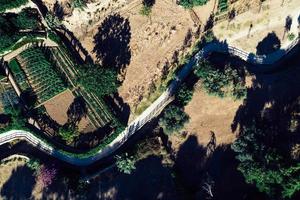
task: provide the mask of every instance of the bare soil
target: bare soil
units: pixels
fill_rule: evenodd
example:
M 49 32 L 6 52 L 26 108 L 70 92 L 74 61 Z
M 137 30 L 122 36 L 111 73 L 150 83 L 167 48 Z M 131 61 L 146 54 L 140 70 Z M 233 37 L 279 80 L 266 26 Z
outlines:
M 130 24 L 131 38 L 130 42 L 131 54 L 130 64 L 126 67 L 126 74 L 122 85 L 119 90 L 120 95 L 124 100 L 130 106 L 131 110 L 135 109 L 142 99 L 148 96 L 149 88 L 151 84 L 158 83 L 161 76 L 163 65 L 170 60 L 175 50 L 180 51 L 186 36 L 189 30 L 195 31 L 197 27 L 194 26 L 194 22 L 191 17 L 189 11 L 179 6 L 173 1 L 157 0 L 153 6 L 151 16 L 147 17 L 143 16 L 139 13 L 142 6 L 140 1 L 134 0 L 132 1 L 103 1 L 100 6 L 100 1 L 97 1 L 93 4 L 88 4 L 88 8 L 81 11 L 74 11 L 73 15 L 65 18 L 64 23 L 76 36 L 87 50 L 91 53 L 93 58 L 96 58 L 93 53 L 94 43 L 94 36 L 97 32 L 102 21 L 111 13 L 119 13 L 124 18 L 129 20 Z M 207 5 L 194 9 L 202 23 L 205 23 L 214 7 L 215 1 L 211 0 Z M 90 5 L 94 5 L 93 9 Z
M 70 106 L 74 100 L 75 98 L 71 91 L 67 90 L 62 93 L 56 96 L 50 100 L 45 103 L 44 105 L 47 111 L 51 118 L 61 125 L 64 125 L 67 121 L 68 119 L 67 112 Z M 78 127 L 80 132 L 84 132 L 83 133 L 92 131 L 94 128 L 90 122 L 88 117 L 83 117 L 79 123 Z
M 210 141 L 211 137 L 211 132 L 215 133 L 217 145 L 224 144 L 229 144 L 234 141 L 235 135 L 231 129 L 231 125 L 238 109 L 241 104 L 242 106 L 242 100 L 236 101 L 229 97 L 223 98 L 208 95 L 203 89 L 198 89 L 194 94 L 192 101 L 185 107 L 185 112 L 190 116 L 190 120 L 183 131 L 187 131 L 189 135 L 193 135 L 197 136 L 198 142 L 200 144 L 206 145 Z
M 290 33 L 297 35 L 299 30 L 298 27 L 298 18 L 300 14 L 299 7 L 300 9 L 300 2 L 296 0 L 283 1 L 285 2 L 282 6 L 282 0 L 266 0 L 260 8 L 259 4 L 255 6 L 251 6 L 250 10 L 236 16 L 231 22 L 225 21 L 218 23 L 213 29 L 216 36 L 219 40 L 226 40 L 229 44 L 243 49 L 244 50 L 255 53 L 257 44 L 265 37 L 266 37 L 268 33 L 275 32 L 275 33 L 281 42 L 281 46 L 287 46 L 290 42 L 288 39 L 287 34 Z M 289 15 L 292 19 L 291 30 L 287 33 L 284 33 L 285 29 L 286 19 Z M 240 8 L 240 3 L 243 1 L 238 1 L 236 5 L 231 7 L 237 10 L 243 8 Z M 252 23 L 252 29 L 249 28 Z

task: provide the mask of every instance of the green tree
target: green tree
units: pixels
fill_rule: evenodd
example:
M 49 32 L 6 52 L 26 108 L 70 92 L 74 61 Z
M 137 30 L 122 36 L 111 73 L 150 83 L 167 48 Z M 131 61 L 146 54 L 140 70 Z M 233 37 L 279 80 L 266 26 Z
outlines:
M 126 174 L 131 174 L 133 170 L 135 170 L 136 169 L 135 164 L 136 161 L 135 160 L 133 156 L 128 156 L 128 155 L 126 152 L 125 154 L 121 156 L 119 155 L 115 156 L 116 160 L 116 165 L 119 171 Z
M 117 76 L 118 74 L 116 70 L 111 68 L 103 68 L 99 66 L 95 65 L 88 65 L 81 68 L 80 69 L 80 76 L 78 82 L 88 91 L 95 94 L 96 96 L 101 97 L 108 95 L 109 95 L 116 92 L 118 87 L 119 87 L 119 82 Z
M 282 196 L 283 198 L 292 197 L 295 192 L 300 190 L 299 181 L 300 183 L 300 164 L 290 163 L 290 159 L 286 155 L 282 155 L 274 143 L 273 138 L 277 138 L 274 132 L 267 133 L 256 127 L 255 128 L 255 122 L 252 127 L 244 129 L 237 140 L 232 145 L 232 149 L 237 153 L 236 157 L 240 162 L 238 169 L 244 176 L 247 183 L 255 184 L 258 189 L 273 198 Z
M 191 100 L 193 96 L 193 90 L 189 89 L 185 84 L 182 84 L 182 85 L 176 94 L 176 99 L 182 106 L 186 106 Z
M 62 126 L 59 130 L 59 132 L 58 132 L 61 137 L 64 141 L 66 141 L 67 144 L 71 144 L 74 140 L 74 138 L 78 136 L 79 134 L 77 127 L 73 127 L 68 125 L 67 123 L 66 125 Z
M 185 123 L 187 123 L 189 120 L 189 116 L 180 108 L 176 106 L 172 105 L 170 107 L 169 105 L 163 113 L 163 115 L 159 120 L 159 126 L 163 128 L 165 134 L 171 134 L 180 130 L 184 127 Z

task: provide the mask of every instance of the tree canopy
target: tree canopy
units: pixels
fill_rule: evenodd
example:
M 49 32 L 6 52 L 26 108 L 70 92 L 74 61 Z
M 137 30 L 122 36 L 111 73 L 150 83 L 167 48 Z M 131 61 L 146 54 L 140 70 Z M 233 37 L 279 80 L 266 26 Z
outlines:
M 163 128 L 165 134 L 171 134 L 180 130 L 184 127 L 185 123 L 186 123 L 189 121 L 189 117 L 183 110 L 183 109 L 173 105 L 167 107 L 159 121 L 159 125 Z
M 80 69 L 80 73 L 79 82 L 86 90 L 95 94 L 96 96 L 101 97 L 108 95 L 109 95 L 116 92 L 119 85 L 119 82 L 117 78 L 117 74 L 118 74 L 116 70 L 111 68 L 105 68 L 105 69 L 97 65 L 87 65 L 81 68 Z

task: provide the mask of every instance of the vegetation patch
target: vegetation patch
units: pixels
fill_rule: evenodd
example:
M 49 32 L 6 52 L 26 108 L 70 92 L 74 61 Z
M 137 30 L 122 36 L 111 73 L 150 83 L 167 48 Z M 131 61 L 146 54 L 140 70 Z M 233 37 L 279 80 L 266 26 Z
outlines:
M 28 0 L 0 0 L 0 13 L 6 11 L 8 9 L 16 8 L 26 4 L 27 2 L 28 4 Z
M 246 96 L 246 88 L 244 84 L 239 75 L 237 70 L 228 65 L 222 70 L 214 67 L 212 64 L 205 60 L 203 60 L 199 62 L 197 67 L 194 72 L 195 74 L 200 80 L 202 84 L 204 89 L 210 94 L 215 95 L 220 97 L 231 96 L 232 96 L 237 99 L 240 99 Z
M 179 4 L 185 8 L 190 9 L 195 6 L 200 6 L 206 4 L 208 0 L 180 0 L 179 3 Z

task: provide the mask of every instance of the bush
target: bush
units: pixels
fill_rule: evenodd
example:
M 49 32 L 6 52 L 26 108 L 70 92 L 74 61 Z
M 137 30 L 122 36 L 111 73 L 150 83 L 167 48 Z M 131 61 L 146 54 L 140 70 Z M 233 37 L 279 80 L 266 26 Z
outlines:
M 119 171 L 126 174 L 131 174 L 131 173 L 135 168 L 135 158 L 134 160 L 133 156 L 128 156 L 128 155 L 126 152 L 124 155 L 120 156 L 119 155 L 115 156 L 116 160 L 116 165 Z
M 59 129 L 59 134 L 64 141 L 66 141 L 67 144 L 71 144 L 73 141 L 75 137 L 79 135 L 79 133 L 76 127 L 74 128 L 67 125 L 64 126 Z
M 193 96 L 193 90 L 189 89 L 185 84 L 183 84 L 176 94 L 176 100 L 181 104 L 179 105 L 185 106 L 190 102 Z
M 151 13 L 151 7 L 144 5 L 143 5 L 140 11 L 140 14 L 144 16 L 149 16 Z
M 293 41 L 295 38 L 296 37 L 294 33 L 289 33 L 287 36 L 289 41 Z
M 177 132 L 183 128 L 185 124 L 189 121 L 189 116 L 180 108 L 174 105 L 171 105 L 170 107 L 169 105 L 163 113 L 163 115 L 159 120 L 159 125 L 163 130 L 165 134 L 171 134 L 175 132 Z

